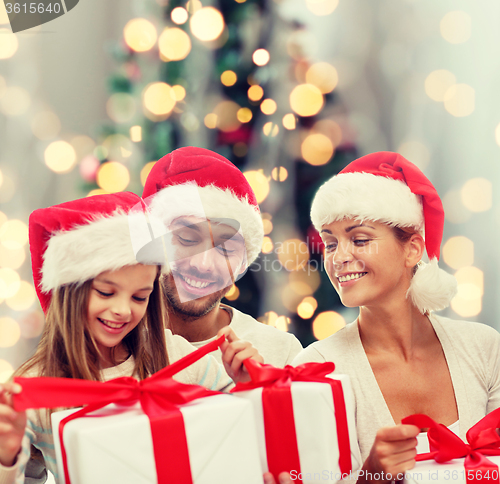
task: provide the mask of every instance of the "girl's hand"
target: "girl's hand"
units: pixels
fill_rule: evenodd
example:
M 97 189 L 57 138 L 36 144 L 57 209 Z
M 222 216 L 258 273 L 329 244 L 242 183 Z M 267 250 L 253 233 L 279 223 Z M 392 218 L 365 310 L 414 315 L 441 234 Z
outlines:
M 252 358 L 260 363 L 264 362 L 262 357 L 250 342 L 239 339 L 234 332 L 228 325 L 220 330 L 217 335 L 219 337 L 224 334 L 227 338 L 222 344 L 220 348 L 222 353 L 222 361 L 227 372 L 234 382 L 244 382 L 250 379 L 249 375 L 244 366 L 243 361 L 248 358 Z
M 268 472 L 266 472 L 263 476 L 264 480 L 264 484 L 287 484 L 292 484 L 293 482 L 290 476 L 287 472 L 283 472 L 279 474 L 279 482 L 277 483 L 276 482 L 272 474 Z
M 379 482 L 397 480 L 402 480 L 405 472 L 411 469 L 415 466 L 415 461 L 417 442 L 417 436 L 420 432 L 419 428 L 413 425 L 406 425 L 400 424 L 395 426 L 382 428 L 377 432 L 376 437 L 368 458 L 363 466 L 364 476 L 360 474 L 361 478 L 358 479 L 358 483 L 363 482 L 372 482 L 370 475 L 378 474 L 381 477 Z
M 13 403 L 12 394 L 17 394 L 21 392 L 21 385 L 14 383 L 5 383 L 0 385 L 0 463 L 4 466 L 9 467 L 13 465 L 20 450 L 23 437 L 25 432 L 26 422 L 26 412 L 16 412 L 13 408 Z

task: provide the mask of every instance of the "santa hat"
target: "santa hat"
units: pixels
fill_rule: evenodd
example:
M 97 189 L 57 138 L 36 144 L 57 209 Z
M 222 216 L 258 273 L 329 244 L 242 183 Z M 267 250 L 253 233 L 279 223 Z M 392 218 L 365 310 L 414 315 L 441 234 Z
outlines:
M 72 201 L 34 211 L 29 218 L 29 238 L 34 284 L 42 307 L 45 313 L 49 306 L 52 291 L 63 285 L 73 283 L 82 283 L 95 277 L 105 271 L 116 270 L 128 265 L 138 264 L 137 252 L 155 237 L 149 226 L 149 219 L 145 216 L 142 199 L 131 192 L 122 192 L 113 194 L 99 195 Z M 155 264 L 163 261 L 148 260 L 144 255 L 139 262 Z
M 447 307 L 455 294 L 457 285 L 455 278 L 438 267 L 444 222 L 444 210 L 439 196 L 433 185 L 418 168 L 399 154 L 391 152 L 377 152 L 362 157 L 352 162 L 338 174 L 322 185 L 314 198 L 311 209 L 311 219 L 316 229 L 320 230 L 323 225 L 346 218 L 353 218 L 383 222 L 391 226 L 412 228 L 424 235 L 429 264 L 419 263 L 419 267 L 413 278 L 407 295 L 422 313 Z
M 178 217 L 191 215 L 208 219 L 232 219 L 238 222 L 245 241 L 248 265 L 256 259 L 261 250 L 263 238 L 263 224 L 255 195 L 251 187 L 242 172 L 226 158 L 210 150 L 194 147 L 182 147 L 166 155 L 155 164 L 147 178 L 142 196 L 150 205 L 151 212 L 167 226 Z

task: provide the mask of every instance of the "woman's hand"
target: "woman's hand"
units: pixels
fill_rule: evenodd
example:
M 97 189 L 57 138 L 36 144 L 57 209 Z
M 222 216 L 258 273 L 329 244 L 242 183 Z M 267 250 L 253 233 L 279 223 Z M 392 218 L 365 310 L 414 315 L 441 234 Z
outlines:
M 380 482 L 396 480 L 402 480 L 405 472 L 411 469 L 415 466 L 415 461 L 417 442 L 417 436 L 420 432 L 419 428 L 413 425 L 404 425 L 400 424 L 395 426 L 382 428 L 377 432 L 375 440 L 369 455 L 362 469 L 359 473 L 358 483 L 365 482 Z M 379 479 L 375 479 L 375 474 Z
M 25 432 L 26 422 L 26 412 L 16 412 L 13 407 L 12 394 L 20 393 L 22 389 L 17 383 L 5 383 L 0 385 L 0 463 L 4 466 L 8 467 L 13 465 L 20 450 L 23 437 Z
M 262 357 L 250 342 L 239 339 L 234 332 L 228 325 L 220 330 L 217 335 L 219 337 L 224 334 L 227 338 L 222 344 L 220 348 L 222 353 L 222 361 L 227 372 L 234 382 L 244 382 L 250 379 L 249 375 L 242 362 L 248 358 L 251 358 L 261 363 L 264 362 Z
M 290 476 L 287 472 L 283 472 L 279 474 L 279 482 L 277 483 L 276 482 L 273 475 L 271 473 L 267 472 L 263 475 L 264 480 L 264 484 L 288 484 L 292 484 L 293 482 Z

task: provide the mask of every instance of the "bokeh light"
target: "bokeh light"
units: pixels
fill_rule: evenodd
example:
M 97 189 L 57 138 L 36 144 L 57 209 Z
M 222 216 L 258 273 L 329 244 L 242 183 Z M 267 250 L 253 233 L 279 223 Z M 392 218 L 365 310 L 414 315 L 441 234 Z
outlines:
M 21 281 L 19 275 L 15 270 L 8 268 L 0 268 L 0 298 L 5 299 L 15 296 L 18 291 L 20 287 Z
M 217 39 L 223 31 L 225 26 L 224 19 L 220 11 L 213 7 L 205 7 L 196 11 L 190 20 L 190 27 L 191 31 L 195 37 L 202 41 L 212 41 Z
M 469 115 L 475 110 L 475 90 L 470 86 L 466 84 L 455 84 L 447 90 L 444 96 L 444 107 L 450 114 L 456 117 L 464 117 Z
M 409 140 L 404 142 L 398 147 L 397 152 L 413 163 L 419 168 L 420 168 L 423 172 L 428 165 L 430 161 L 430 153 L 427 147 L 422 143 L 418 141 L 414 140 Z
M 289 285 L 292 290 L 298 294 L 305 296 L 312 294 L 319 288 L 321 281 L 319 272 L 315 269 L 309 265 L 305 265 L 302 269 L 289 273 Z
M 295 87 L 290 94 L 290 105 L 293 111 L 302 116 L 312 116 L 317 114 L 322 109 L 324 101 L 321 91 L 315 86 L 311 84 L 302 84 Z
M 295 271 L 304 267 L 309 259 L 309 250 L 307 244 L 299 239 L 288 239 L 283 242 L 276 250 L 279 260 L 283 267 L 288 271 Z
M 271 176 L 273 180 L 277 181 L 282 182 L 286 180 L 288 176 L 288 171 L 285 167 L 281 166 L 272 169 Z
M 97 174 L 96 182 L 102 189 L 109 193 L 113 193 L 122 191 L 126 189 L 130 181 L 130 175 L 128 169 L 121 163 L 114 161 L 109 161 L 101 165 Z
M 308 319 L 312 317 L 317 308 L 317 302 L 315 298 L 309 296 L 303 299 L 297 308 L 297 314 L 303 319 Z
M 330 119 L 322 119 L 313 124 L 312 128 L 311 133 L 319 133 L 327 137 L 331 141 L 334 148 L 340 144 L 342 140 L 342 131 L 338 123 Z
M 19 324 L 21 332 L 21 337 L 29 339 L 38 337 L 42 333 L 45 321 L 44 316 L 42 310 L 36 309 L 22 316 L 19 320 Z
M 19 116 L 25 114 L 29 109 L 31 102 L 30 95 L 26 89 L 16 86 L 11 86 L 6 88 L 4 94 L 0 99 L 0 111 L 7 116 Z M 3 39 L 4 36 L 0 34 L 0 39 Z
M 57 115 L 50 111 L 41 111 L 33 116 L 31 122 L 31 128 L 33 133 L 38 139 L 43 140 L 47 140 L 55 138 L 59 134 L 61 130 L 61 124 L 59 119 Z
M 493 191 L 492 184 L 490 181 L 484 178 L 474 178 L 467 181 L 463 186 L 461 190 L 461 198 L 464 206 L 472 212 L 481 212 L 489 210 L 492 206 Z
M 472 289 L 472 295 L 479 297 L 483 296 L 484 292 L 484 273 L 479 268 L 471 266 L 461 268 L 454 274 L 459 285 L 464 284 L 470 284 L 474 286 L 474 289 Z
M 172 87 L 172 91 L 173 90 L 176 101 L 181 101 L 185 98 L 186 94 L 186 90 L 183 86 L 179 85 L 175 85 L 173 86 Z
M 243 173 L 255 194 L 258 204 L 262 203 L 267 197 L 269 193 L 270 189 L 269 181 L 265 175 L 261 171 L 251 170 Z
M 442 252 L 444 261 L 451 267 L 455 269 L 459 269 L 466 266 L 471 266 L 474 261 L 474 245 L 471 240 L 464 236 L 455 236 L 447 240 L 443 247 Z
M 337 7 L 339 3 L 339 0 L 306 0 L 306 5 L 309 10 L 314 14 L 318 16 L 326 16 L 332 13 Z
M 137 108 L 135 98 L 127 93 L 119 92 L 111 95 L 106 104 L 106 110 L 109 117 L 117 123 L 123 123 L 131 120 L 135 113 Z
M 152 161 L 145 164 L 140 173 L 140 178 L 142 186 L 145 186 L 146 180 L 149 174 L 156 162 Z
M 458 284 L 458 292 L 451 302 L 451 308 L 458 314 L 463 317 L 470 317 L 478 315 L 482 309 L 482 297 L 484 290 L 484 274 L 480 269 L 473 267 L 463 267 L 456 272 L 455 274 Z
M 0 59 L 6 59 L 11 58 L 15 54 L 18 49 L 18 41 L 17 36 L 8 29 L 4 28 L 0 28 L 0 36 L 1 40 L 0 45 Z
M 289 113 L 285 115 L 284 115 L 282 119 L 282 123 L 286 130 L 294 130 L 296 127 L 296 119 L 294 114 L 293 113 Z
M 81 161 L 79 165 L 79 172 L 81 176 L 85 181 L 94 183 L 95 181 L 98 169 L 100 165 L 99 161 L 94 155 L 89 155 L 84 157 Z
M 285 316 L 280 316 L 275 320 L 274 325 L 274 327 L 279 330 L 286 332 L 288 331 L 288 327 L 290 324 L 290 318 L 289 318 Z
M 262 66 L 266 65 L 269 61 L 270 60 L 270 56 L 269 52 L 265 49 L 261 48 L 262 49 L 258 49 L 253 53 L 252 58 L 253 62 L 258 66 Z
M 191 50 L 191 40 L 188 34 L 180 28 L 165 28 L 159 38 L 158 42 L 159 50 L 163 60 L 168 61 L 178 61 L 186 58 L 189 54 Z
M 279 126 L 276 124 L 272 122 L 268 122 L 263 125 L 263 129 L 262 129 L 265 136 L 270 137 L 276 137 L 279 132 Z
M 264 234 L 267 235 L 271 233 L 273 229 L 273 224 L 271 220 L 267 219 L 263 219 L 262 222 L 263 222 L 263 226 Z
M 16 294 L 10 298 L 6 298 L 6 305 L 12 309 L 16 311 L 23 311 L 29 309 L 34 303 L 36 299 L 36 293 L 33 285 L 25 281 L 21 281 L 19 288 Z
M 14 369 L 11 364 L 7 361 L 2 359 L 0 359 L 0 383 L 6 383 L 11 377 L 14 371 Z
M 230 132 L 234 131 L 239 128 L 241 124 L 238 119 L 237 114 L 240 108 L 238 104 L 234 102 L 229 100 L 225 100 L 220 102 L 214 109 L 213 111 L 217 118 L 216 124 L 219 129 L 224 132 Z
M 231 70 L 227 70 L 222 73 L 220 77 L 221 81 L 222 84 L 226 86 L 233 86 L 237 81 L 237 76 L 235 72 Z
M 248 97 L 250 100 L 255 102 L 260 100 L 263 96 L 264 95 L 264 91 L 262 87 L 258 85 L 252 85 L 248 90 Z
M 9 23 L 9 19 L 5 6 L 3 2 L 0 2 L 0 25 L 8 25 Z
M 204 123 L 207 128 L 211 129 L 215 129 L 217 126 L 217 115 L 214 113 L 208 113 L 204 118 Z
M 101 188 L 97 188 L 99 189 L 94 189 L 90 190 L 86 196 L 89 197 L 97 195 L 100 195 L 109 193 Z
M 20 328 L 18 324 L 13 318 L 9 317 L 0 317 L 0 348 L 8 348 L 14 346 L 18 342 L 21 335 Z
M 262 253 L 267 254 L 271 253 L 273 251 L 274 247 L 274 245 L 271 238 L 267 236 L 266 235 L 263 239 L 262 246 Z
M 233 301 L 239 298 L 240 292 L 237 286 L 233 284 L 230 289 L 226 294 L 224 297 L 230 301 Z
M 170 114 L 174 107 L 176 102 L 175 94 L 172 88 L 169 84 L 162 82 L 156 82 L 148 85 L 143 92 L 143 105 L 146 110 L 146 114 L 149 113 L 159 117 L 166 117 Z
M 70 143 L 75 150 L 78 159 L 82 158 L 89 155 L 93 155 L 93 152 L 95 148 L 96 144 L 93 139 L 88 136 L 84 135 L 78 135 L 71 139 Z
M 433 100 L 439 102 L 443 102 L 445 95 L 449 88 L 455 84 L 456 78 L 454 74 L 447 70 L 443 69 L 439 69 L 434 71 L 429 74 L 425 80 L 424 86 L 426 94 Z
M 109 136 L 103 141 L 102 145 L 106 150 L 109 158 L 117 160 L 121 160 L 130 157 L 134 148 L 132 141 L 126 136 L 122 134 L 117 133 Z
M 28 241 L 28 227 L 22 220 L 13 219 L 4 222 L 0 227 L 0 243 L 9 250 L 17 250 L 23 248 Z
M 142 141 L 142 127 L 138 125 L 137 125 L 130 127 L 130 137 L 131 141 L 135 142 L 139 142 Z
M 440 31 L 443 38 L 453 44 L 459 44 L 467 41 L 471 35 L 471 19 L 470 15 L 462 11 L 450 11 L 442 19 L 440 23 Z
M 133 50 L 137 52 L 144 52 L 150 50 L 155 45 L 157 38 L 157 32 L 155 26 L 149 21 L 143 18 L 137 18 L 129 21 L 124 28 L 124 38 L 127 45 Z
M 314 166 L 319 166 L 328 163 L 332 157 L 334 152 L 334 147 L 329 138 L 322 134 L 318 133 L 314 133 L 307 136 L 301 144 L 301 154 L 304 160 Z
M 325 62 L 321 62 L 312 65 L 307 71 L 305 77 L 306 83 L 314 85 L 324 94 L 332 92 L 338 84 L 338 73 L 334 66 Z
M 6 248 L 3 244 L 0 244 L 0 267 L 15 269 L 20 268 L 24 262 L 26 258 L 26 254 L 24 248 L 20 247 L 14 249 L 10 249 Z
M 44 155 L 45 164 L 48 168 L 57 173 L 66 173 L 72 170 L 76 164 L 77 160 L 76 153 L 71 144 L 65 141 L 59 140 L 60 141 L 55 141 L 49 144 L 45 150 Z
M 272 99 L 266 99 L 264 100 L 263 100 L 260 106 L 261 111 L 266 115 L 271 115 L 275 113 L 277 109 L 277 105 L 275 101 Z
M 327 311 L 319 314 L 314 320 L 312 324 L 312 328 L 314 336 L 319 340 L 325 339 L 344 327 L 346 323 L 342 315 L 334 311 Z
M 173 22 L 179 25 L 181 25 L 185 23 L 188 19 L 188 13 L 186 9 L 182 7 L 177 7 L 172 10 L 171 14 L 171 18 Z
M 243 107 L 245 108 L 240 108 L 237 112 L 237 118 L 241 123 L 245 123 L 250 122 L 253 116 L 252 112 L 249 108 Z

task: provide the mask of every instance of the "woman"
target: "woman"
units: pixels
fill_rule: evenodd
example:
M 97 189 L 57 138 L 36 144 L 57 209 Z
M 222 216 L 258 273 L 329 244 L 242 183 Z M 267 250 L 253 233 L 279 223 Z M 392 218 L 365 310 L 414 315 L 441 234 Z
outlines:
M 443 232 L 444 214 L 440 199 L 434 187 L 418 168 L 396 153 L 380 152 L 365 156 L 353 162 L 319 189 L 312 204 L 311 217 L 325 244 L 325 269 L 343 304 L 348 307 L 359 307 L 359 316 L 356 321 L 330 337 L 311 345 L 295 358 L 294 363 L 333 361 L 338 372 L 350 375 L 355 395 L 358 439 L 364 465 L 358 481 L 371 482 L 375 473 L 379 480 L 388 481 L 401 478 L 403 473 L 414 466 L 416 453 L 425 450 L 425 436 L 416 437 L 421 430 L 413 426 L 400 424 L 402 418 L 411 414 L 423 413 L 448 426 L 463 438 L 468 429 L 490 411 L 500 406 L 500 335 L 492 328 L 476 323 L 449 320 L 432 313 L 448 306 L 456 291 L 456 280 L 437 265 Z M 426 250 L 430 263 L 420 261 Z

